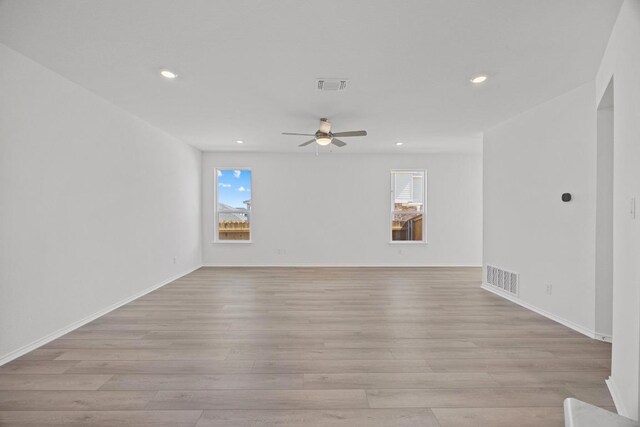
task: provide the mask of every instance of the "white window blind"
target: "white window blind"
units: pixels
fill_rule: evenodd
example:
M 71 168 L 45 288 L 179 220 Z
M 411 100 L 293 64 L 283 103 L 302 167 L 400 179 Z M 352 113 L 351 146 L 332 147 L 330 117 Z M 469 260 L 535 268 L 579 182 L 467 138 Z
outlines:
M 394 173 L 395 187 L 395 191 L 394 191 L 396 203 L 407 203 L 412 201 L 413 193 L 413 182 L 411 173 Z
M 423 203 L 423 193 L 424 195 L 423 186 L 424 181 L 423 176 L 412 176 L 412 202 L 419 203 Z

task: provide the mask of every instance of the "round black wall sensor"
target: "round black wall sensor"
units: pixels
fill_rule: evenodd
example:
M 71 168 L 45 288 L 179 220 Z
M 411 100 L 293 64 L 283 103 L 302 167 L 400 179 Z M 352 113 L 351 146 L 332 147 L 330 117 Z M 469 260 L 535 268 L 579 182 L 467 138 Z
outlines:
M 571 201 L 572 197 L 573 196 L 569 193 L 563 193 L 562 196 L 562 200 L 563 202 L 567 202 Z

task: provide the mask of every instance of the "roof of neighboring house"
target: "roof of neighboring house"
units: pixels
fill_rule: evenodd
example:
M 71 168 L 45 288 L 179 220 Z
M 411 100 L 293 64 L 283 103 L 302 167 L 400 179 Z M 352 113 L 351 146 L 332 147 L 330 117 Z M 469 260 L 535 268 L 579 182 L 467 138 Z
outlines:
M 219 210 L 231 211 L 233 212 L 223 212 L 218 214 L 218 221 L 247 221 L 246 213 L 250 211 L 246 208 L 235 208 L 231 206 L 221 203 L 219 203 L 218 206 Z

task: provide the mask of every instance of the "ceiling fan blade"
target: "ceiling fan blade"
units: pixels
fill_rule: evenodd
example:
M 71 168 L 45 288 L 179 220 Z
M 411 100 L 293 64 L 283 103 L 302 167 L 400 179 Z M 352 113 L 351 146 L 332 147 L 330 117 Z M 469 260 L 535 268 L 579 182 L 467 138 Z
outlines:
M 315 142 L 315 138 L 298 145 L 300 146 L 298 147 L 302 147 L 310 144 L 314 142 Z
M 357 131 L 352 131 L 333 133 L 332 135 L 336 137 L 345 137 L 362 136 L 366 136 L 367 132 L 364 130 L 361 130 Z
M 339 147 L 342 147 L 346 145 L 346 143 L 336 138 L 333 138 L 331 142 L 333 144 Z
M 282 135 L 288 135 L 305 136 L 315 136 L 315 134 L 297 133 L 293 133 L 283 132 Z
M 323 133 L 329 133 L 331 130 L 331 123 L 326 119 L 322 119 L 321 118 L 320 123 L 319 131 Z

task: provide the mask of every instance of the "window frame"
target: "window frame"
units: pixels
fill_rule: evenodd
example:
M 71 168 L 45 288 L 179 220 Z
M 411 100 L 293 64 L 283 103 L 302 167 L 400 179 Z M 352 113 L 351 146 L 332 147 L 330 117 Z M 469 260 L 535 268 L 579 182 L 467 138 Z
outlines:
M 253 170 L 249 167 L 214 167 L 213 172 L 214 177 L 213 206 L 213 244 L 249 244 L 253 243 L 253 210 L 254 206 L 253 201 Z M 251 171 L 250 183 L 251 197 L 251 207 L 248 213 L 249 225 L 249 240 L 227 240 L 219 238 L 219 223 L 218 216 L 220 212 L 218 210 L 218 171 L 220 170 L 224 171 L 233 170 Z
M 390 185 L 389 192 L 390 196 L 389 205 L 390 216 L 387 225 L 389 228 L 389 244 L 394 245 L 398 244 L 402 245 L 406 244 L 413 245 L 422 245 L 428 243 L 428 235 L 427 231 L 428 227 L 427 214 L 427 172 L 426 168 L 414 168 L 410 169 L 390 169 Z M 394 210 L 395 202 L 395 173 L 406 173 L 409 172 L 423 172 L 422 199 L 422 203 L 423 209 L 422 213 L 423 221 L 422 240 L 393 240 L 393 221 L 395 213 L 401 213 L 403 212 Z

